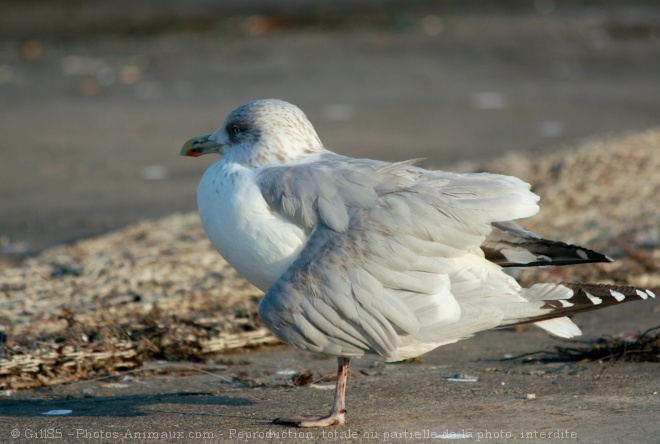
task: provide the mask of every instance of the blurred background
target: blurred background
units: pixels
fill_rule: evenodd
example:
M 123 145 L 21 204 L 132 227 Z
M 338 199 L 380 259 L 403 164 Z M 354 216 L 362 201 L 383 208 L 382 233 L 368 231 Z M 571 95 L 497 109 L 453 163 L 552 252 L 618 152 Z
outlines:
M 37 252 L 45 247 L 112 230 L 136 221 L 196 210 L 195 188 L 211 158 L 194 159 L 178 157 L 180 145 L 190 137 L 213 132 L 230 110 L 249 99 L 276 97 L 295 103 L 305 111 L 328 149 L 351 156 L 396 160 L 425 157 L 427 166 L 450 168 L 459 161 L 488 159 L 508 151 L 534 150 L 539 156 L 587 137 L 648 129 L 660 124 L 660 1 L 497 1 L 255 0 L 248 2 L 217 0 L 2 0 L 0 10 L 0 259 L 16 258 Z

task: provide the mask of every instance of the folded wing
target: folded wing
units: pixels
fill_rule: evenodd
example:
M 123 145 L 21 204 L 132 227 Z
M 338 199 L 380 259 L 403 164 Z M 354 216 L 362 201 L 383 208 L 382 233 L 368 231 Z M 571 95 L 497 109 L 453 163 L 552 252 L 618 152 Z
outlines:
M 484 174 L 463 175 L 426 171 L 407 164 L 391 164 L 321 155 L 312 169 L 307 161 L 304 169 L 291 164 L 264 170 L 260 178 L 262 193 L 272 209 L 310 231 L 310 237 L 299 257 L 267 292 L 259 307 L 260 316 L 280 339 L 304 349 L 347 357 L 376 356 L 390 361 L 418 355 L 436 347 L 515 320 L 501 308 L 515 305 L 516 316 L 528 318 L 536 314 L 541 302 L 531 303 L 521 296 L 521 288 L 496 265 L 486 259 L 480 247 L 491 232 L 493 222 L 511 220 L 529 216 L 537 212 L 537 198 L 523 181 L 510 177 Z

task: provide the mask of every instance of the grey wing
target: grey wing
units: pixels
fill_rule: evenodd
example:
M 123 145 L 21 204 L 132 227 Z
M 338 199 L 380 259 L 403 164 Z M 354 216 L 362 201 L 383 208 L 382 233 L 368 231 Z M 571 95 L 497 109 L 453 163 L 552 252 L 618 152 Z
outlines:
M 315 161 L 284 165 L 267 168 L 260 172 L 257 179 L 263 197 L 272 209 L 298 225 L 310 230 L 320 222 L 337 231 L 343 231 L 347 229 L 349 221 L 349 208 L 362 208 L 372 206 L 378 198 L 375 188 L 380 178 L 373 171 L 385 162 L 355 160 L 350 168 L 345 167 L 347 158 L 331 153 L 325 153 L 315 157 Z
M 296 261 L 268 290 L 259 307 L 260 317 L 278 338 L 301 348 L 346 357 L 377 356 L 387 360 L 397 360 L 418 355 L 438 346 L 470 336 L 476 332 L 499 325 L 508 316 L 497 309 L 498 304 L 522 302 L 519 285 L 483 257 L 480 247 L 492 229 L 492 222 L 529 216 L 537 211 L 536 197 L 523 182 L 513 178 L 491 175 L 458 175 L 429 172 L 405 164 L 396 165 L 350 160 L 337 156 L 316 165 L 278 167 L 262 176 L 262 193 L 274 210 L 310 230 L 310 238 Z M 493 299 L 491 306 L 483 302 Z

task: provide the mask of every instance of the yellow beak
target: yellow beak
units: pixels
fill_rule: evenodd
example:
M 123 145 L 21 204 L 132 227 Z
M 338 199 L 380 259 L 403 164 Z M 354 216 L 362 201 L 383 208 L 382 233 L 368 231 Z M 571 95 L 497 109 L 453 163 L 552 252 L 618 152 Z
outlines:
M 180 154 L 182 156 L 198 157 L 205 154 L 214 153 L 222 154 L 223 145 L 210 139 L 211 134 L 192 138 L 185 142 L 181 149 Z

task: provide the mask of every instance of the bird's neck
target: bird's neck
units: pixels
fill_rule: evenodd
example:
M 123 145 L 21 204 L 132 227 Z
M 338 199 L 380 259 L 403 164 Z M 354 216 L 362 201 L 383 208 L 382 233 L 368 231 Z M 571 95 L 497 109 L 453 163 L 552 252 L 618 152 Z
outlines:
M 259 168 L 272 165 L 281 165 L 300 160 L 305 157 L 319 153 L 324 152 L 325 149 L 317 138 L 317 143 L 312 143 L 304 144 L 300 143 L 288 144 L 278 144 L 274 147 L 260 144 L 257 146 L 252 146 L 250 150 L 238 150 L 234 151 L 235 158 L 229 160 L 242 164 L 250 168 Z

